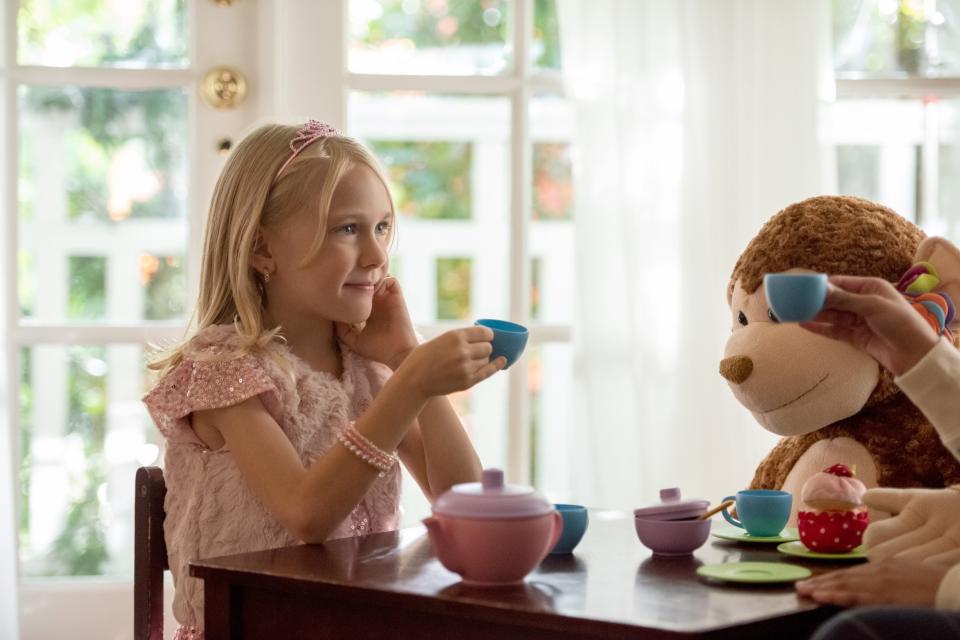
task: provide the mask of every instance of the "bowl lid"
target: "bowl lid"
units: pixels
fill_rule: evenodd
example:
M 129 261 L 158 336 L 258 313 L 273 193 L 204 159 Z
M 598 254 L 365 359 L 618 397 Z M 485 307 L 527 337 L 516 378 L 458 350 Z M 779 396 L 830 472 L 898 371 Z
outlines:
M 434 504 L 432 509 L 434 513 L 447 516 L 481 519 L 513 518 L 530 517 L 549 514 L 555 507 L 530 486 L 505 484 L 502 470 L 493 468 L 483 470 L 481 482 L 465 483 L 456 485 L 441 495 Z
M 635 517 L 660 520 L 672 520 L 697 517 L 705 512 L 709 506 L 709 501 L 702 499 L 681 499 L 681 493 L 678 487 L 660 489 L 660 502 L 633 510 Z

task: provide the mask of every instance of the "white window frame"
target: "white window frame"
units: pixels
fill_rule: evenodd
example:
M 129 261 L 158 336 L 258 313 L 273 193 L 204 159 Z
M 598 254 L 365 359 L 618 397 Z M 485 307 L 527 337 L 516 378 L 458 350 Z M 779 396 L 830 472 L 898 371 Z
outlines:
M 513 65 L 510 73 L 494 76 L 390 75 L 355 73 L 348 69 L 348 22 L 349 0 L 339 0 L 340 16 L 326 15 L 329 21 L 341 25 L 337 40 L 313 37 L 322 49 L 318 59 L 340 59 L 341 63 L 336 75 L 329 69 L 331 79 L 339 78 L 339 90 L 332 88 L 329 103 L 339 104 L 341 126 L 347 124 L 346 103 L 350 92 L 420 91 L 439 94 L 493 95 L 504 96 L 510 101 L 510 176 L 509 319 L 530 328 L 528 349 L 547 342 L 570 342 L 573 329 L 568 325 L 530 324 L 531 285 L 529 239 L 531 224 L 532 178 L 532 151 L 529 118 L 531 100 L 538 92 L 564 96 L 564 86 L 560 73 L 533 68 L 529 59 L 533 36 L 533 0 L 512 0 L 510 41 L 513 51 Z M 508 370 L 507 475 L 512 482 L 531 483 L 530 403 L 526 367 L 518 366 Z M 438 323 L 418 326 L 418 330 L 427 338 L 450 328 L 448 324 Z M 311 28 L 306 27 L 300 35 L 306 37 Z
M 19 311 L 17 262 L 18 246 L 18 87 L 23 84 L 54 86 L 74 85 L 125 90 L 182 88 L 187 96 L 187 178 L 188 182 L 186 264 L 188 310 L 197 296 L 203 231 L 210 195 L 223 161 L 217 145 L 221 139 L 236 139 L 264 116 L 293 101 L 285 91 L 296 93 L 296 87 L 278 82 L 255 83 L 258 76 L 270 77 L 272 68 L 279 68 L 290 47 L 276 47 L 274 34 L 283 30 L 283 11 L 291 2 L 266 3 L 234 2 L 232 6 L 219 6 L 216 0 L 193 0 L 187 4 L 191 31 L 188 43 L 189 66 L 183 69 L 61 68 L 16 65 L 18 2 L 7 2 L 2 17 L 4 26 L 2 79 L 4 94 L 1 131 L 5 146 L 2 176 L 6 217 L 1 241 L 4 276 L 0 288 L 4 307 L 0 320 L 4 332 L 0 355 L 5 355 L 0 382 L 0 489 L 4 494 L 0 504 L 13 504 L 16 514 L 20 513 L 18 482 L 20 463 L 19 388 L 21 348 L 37 344 L 84 345 L 137 344 L 144 346 L 182 337 L 186 320 L 122 324 L 50 322 L 20 319 Z M 0 592 L 13 596 L 0 598 L 0 632 L 1 637 L 116 637 L 118 632 L 132 633 L 132 580 L 105 578 L 20 581 L 17 542 L 18 518 L 0 514 Z M 206 70 L 223 63 L 246 73 L 256 89 L 241 106 L 229 111 L 215 110 L 201 102 L 199 87 Z M 169 638 L 175 629 L 169 613 L 173 590 L 168 589 L 166 634 Z
M 921 146 L 922 163 L 919 188 L 923 205 L 922 210 L 917 212 L 917 224 L 926 229 L 937 229 L 945 226 L 940 209 L 939 186 L 940 178 L 939 154 L 940 136 L 939 123 L 940 99 L 960 99 L 960 77 L 947 77 L 927 78 L 923 77 L 873 78 L 841 73 L 835 76 L 836 99 L 841 100 L 866 99 L 887 100 L 905 100 L 923 101 L 923 128 Z M 835 184 L 836 174 L 835 168 L 825 184 Z M 826 166 L 833 167 L 833 162 L 826 162 Z

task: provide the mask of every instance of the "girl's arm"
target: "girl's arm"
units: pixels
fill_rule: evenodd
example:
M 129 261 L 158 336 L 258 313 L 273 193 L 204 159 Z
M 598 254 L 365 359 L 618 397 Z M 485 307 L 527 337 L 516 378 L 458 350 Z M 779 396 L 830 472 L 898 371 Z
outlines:
M 417 420 L 409 429 L 399 449 L 401 459 L 431 503 L 440 495 L 455 484 L 479 481 L 481 473 L 481 462 L 459 418 L 446 397 L 434 397 L 427 401 Z
M 306 542 L 322 542 L 336 526 L 346 518 L 377 478 L 379 471 L 354 455 L 339 442 L 305 469 L 293 446 L 258 398 L 254 397 L 231 407 L 195 412 L 194 419 L 215 428 L 236 460 L 241 473 L 267 508 L 293 535 Z M 355 423 L 355 428 L 383 451 L 396 451 L 416 418 L 431 398 L 466 389 L 487 378 L 500 368 L 501 362 L 488 363 L 490 331 L 482 326 L 449 332 L 413 350 L 393 376 L 385 384 L 369 408 Z
M 359 458 L 339 442 L 305 468 L 291 442 L 267 411 L 257 396 L 236 405 L 226 408 L 196 412 L 194 420 L 208 423 L 221 433 L 229 452 L 233 455 L 244 478 L 267 508 L 289 532 L 305 543 L 323 542 L 335 527 L 345 519 L 378 477 L 379 471 Z M 402 385 L 388 382 L 371 406 L 355 424 L 355 428 L 384 450 L 391 451 L 395 449 L 424 402 L 402 389 Z

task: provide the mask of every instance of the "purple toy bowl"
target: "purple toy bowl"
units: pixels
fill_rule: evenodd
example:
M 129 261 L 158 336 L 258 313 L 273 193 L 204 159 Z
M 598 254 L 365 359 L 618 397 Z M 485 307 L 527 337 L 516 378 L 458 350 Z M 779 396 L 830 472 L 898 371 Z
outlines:
M 698 520 L 697 518 L 708 510 L 709 504 L 708 500 L 698 499 L 682 500 L 680 490 L 676 488 L 660 489 L 661 502 L 634 510 L 636 532 L 642 544 L 652 550 L 654 554 L 670 556 L 688 555 L 705 543 L 710 533 L 710 519 Z
M 635 517 L 635 527 L 639 540 L 656 555 L 671 556 L 689 555 L 705 543 L 709 535 L 711 524 L 710 519 L 700 520 L 653 520 Z

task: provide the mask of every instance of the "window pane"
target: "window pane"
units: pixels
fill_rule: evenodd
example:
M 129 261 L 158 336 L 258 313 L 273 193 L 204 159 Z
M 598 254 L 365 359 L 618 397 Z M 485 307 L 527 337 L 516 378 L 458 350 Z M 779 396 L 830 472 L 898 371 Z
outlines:
M 932 2 L 925 0 L 833 0 L 834 65 L 837 71 L 876 74 L 903 74 L 932 76 L 957 73 L 960 68 L 960 2 L 956 0 L 939 0 Z
M 184 293 L 186 289 L 186 276 L 184 268 L 184 260 L 182 256 L 155 256 L 145 252 L 141 257 L 141 279 L 145 287 L 145 298 L 144 319 L 149 320 L 164 320 L 180 318 L 184 316 Z
M 181 317 L 185 306 L 182 267 L 186 236 L 186 96 L 181 90 L 123 91 L 77 87 L 55 88 L 20 87 L 19 182 L 20 301 L 23 315 L 51 323 L 74 319 L 120 322 Z M 145 275 L 144 256 L 163 256 L 167 263 L 157 265 L 159 281 Z
M 938 226 L 926 229 L 928 233 L 946 236 L 956 244 L 960 244 L 960 101 L 954 100 L 939 102 L 939 182 L 939 215 Z
M 472 145 L 466 141 L 443 142 L 439 141 L 408 142 L 369 140 L 370 147 L 383 163 L 391 183 L 397 211 L 406 216 L 434 219 L 467 219 L 471 216 L 470 171 L 472 163 Z
M 161 457 L 161 439 L 139 399 L 146 389 L 143 352 L 139 345 L 85 346 L 38 345 L 21 350 L 20 406 L 21 428 L 21 508 L 19 519 L 21 571 L 25 577 L 101 575 L 131 578 L 133 557 L 133 476 L 138 465 L 157 464 Z
M 512 3 L 503 0 L 351 0 L 349 6 L 349 22 L 350 36 L 348 60 L 350 70 L 357 73 L 406 74 L 493 75 L 508 71 L 510 62 L 507 44 L 509 16 Z
M 572 138 L 573 119 L 569 103 L 560 96 L 542 94 L 534 97 L 530 105 L 530 118 L 532 149 L 532 198 L 529 248 L 531 255 L 531 318 L 539 323 L 569 325 L 573 323 L 574 275 L 573 195 L 574 191 L 570 142 Z
M 508 99 L 504 97 L 385 93 L 373 94 L 357 92 L 349 95 L 349 133 L 371 146 L 384 166 L 398 210 L 397 234 L 392 256 L 394 266 L 402 263 L 402 273 L 393 271 L 401 280 L 410 314 L 418 325 L 433 324 L 440 320 L 468 321 L 478 317 L 506 317 L 509 311 L 510 113 Z
M 560 70 L 562 66 L 562 61 L 560 49 L 557 15 L 556 0 L 535 0 L 534 7 L 534 26 L 531 59 L 536 67 L 545 69 Z
M 829 106 L 824 123 L 827 139 L 836 147 L 837 175 L 837 191 L 842 194 L 862 197 L 884 204 L 911 220 L 922 219 L 920 179 L 922 147 L 924 132 L 924 105 L 920 100 L 841 100 Z
M 578 499 L 569 470 L 576 465 L 575 452 L 581 450 L 574 429 L 572 398 L 573 371 L 572 367 L 573 347 L 568 343 L 542 343 L 537 345 L 529 345 L 524 355 L 528 369 L 529 408 L 531 455 L 531 477 L 536 485 L 553 502 L 567 502 Z
M 470 258 L 439 258 L 437 262 L 437 320 L 468 320 L 471 315 L 470 295 L 471 271 L 472 264 Z
M 93 66 L 147 68 L 185 67 L 188 63 L 187 44 L 189 35 L 186 0 L 154 0 L 150 2 L 103 0 L 21 0 L 17 19 L 18 31 L 18 62 L 22 64 L 60 67 L 77 66 Z
M 103 318 L 105 313 L 106 291 L 106 259 L 102 257 L 70 256 L 69 261 L 70 284 L 69 289 L 68 318 L 72 320 L 99 320 Z

